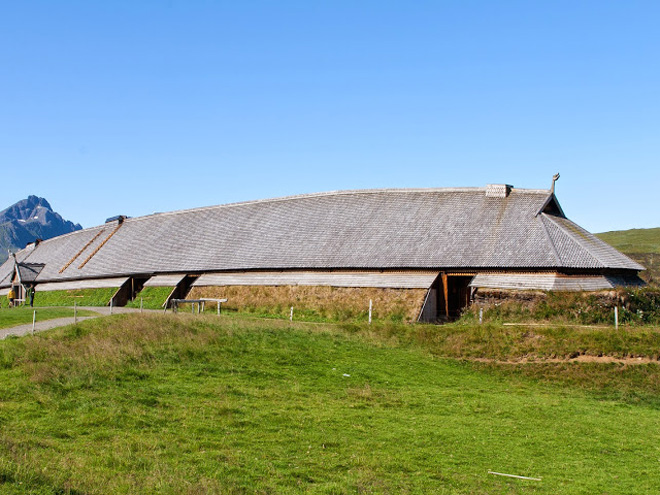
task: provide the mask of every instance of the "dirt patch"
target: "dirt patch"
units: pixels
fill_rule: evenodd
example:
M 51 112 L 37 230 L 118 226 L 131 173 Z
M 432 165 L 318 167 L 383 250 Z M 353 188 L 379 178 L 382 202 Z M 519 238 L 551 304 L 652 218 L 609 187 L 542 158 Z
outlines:
M 559 363 L 592 363 L 633 365 L 652 364 L 660 364 L 660 360 L 646 357 L 627 357 L 621 358 L 619 357 L 607 356 L 580 355 L 575 357 L 567 358 L 531 357 L 523 357 L 519 359 L 501 360 L 486 358 L 461 358 L 461 360 L 478 362 L 492 364 L 507 364 L 511 365 L 530 364 Z

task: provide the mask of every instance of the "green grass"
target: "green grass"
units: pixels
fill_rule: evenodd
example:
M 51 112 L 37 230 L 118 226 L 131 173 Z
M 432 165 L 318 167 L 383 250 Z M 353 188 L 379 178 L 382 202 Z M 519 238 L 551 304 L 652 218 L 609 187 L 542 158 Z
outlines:
M 476 324 L 468 321 L 439 326 L 423 325 L 404 326 L 400 325 L 376 324 L 366 330 L 359 325 L 344 324 L 346 331 L 369 335 L 372 340 L 400 347 L 412 347 L 422 349 L 439 358 L 450 358 L 469 361 L 480 369 L 515 377 L 525 377 L 544 384 L 564 386 L 585 391 L 595 396 L 637 404 L 645 404 L 660 408 L 660 328 L 649 326 L 621 326 L 618 331 L 612 327 L 592 328 L 576 328 L 549 323 L 545 326 L 506 326 L 499 323 Z M 609 358 L 638 362 L 640 358 L 650 364 L 638 365 L 614 362 L 568 362 L 576 358 L 589 359 Z
M 436 359 L 422 344 L 433 343 L 431 326 L 373 325 L 320 325 L 206 316 L 141 314 L 98 319 L 32 337 L 0 342 L 0 492 L 9 494 L 122 493 L 221 494 L 274 493 L 423 493 L 458 494 L 657 493 L 660 488 L 660 432 L 657 427 L 660 410 L 653 402 L 631 402 L 611 396 L 597 396 L 564 383 L 548 384 L 522 375 L 453 360 Z M 541 482 L 508 479 L 489 475 L 488 470 L 543 478 Z M 657 375 L 657 365 L 644 367 Z M 468 334 L 483 330 L 465 327 Z
M 107 306 L 110 300 L 117 291 L 117 288 L 83 289 L 79 290 L 57 291 L 39 291 L 37 286 L 34 302 L 35 306 L 73 306 L 75 302 L 79 306 Z
M 4 309 L 0 310 L 0 329 L 31 323 L 33 320 L 33 311 L 37 310 L 37 321 L 41 321 L 66 317 L 74 317 L 73 309 L 65 308 L 32 308 L 25 306 L 9 309 Z M 78 316 L 87 316 L 93 313 L 86 311 L 78 311 Z
M 524 325 L 508 326 L 496 323 L 490 323 L 482 325 L 459 322 L 440 326 L 416 325 L 407 327 L 400 325 L 375 325 L 368 330 L 377 340 L 386 341 L 392 340 L 398 345 L 411 345 L 426 349 L 437 356 L 457 358 L 484 358 L 507 361 L 523 358 L 562 358 L 566 359 L 580 355 L 607 356 L 619 358 L 632 357 L 642 357 L 660 360 L 660 332 L 657 327 L 646 326 L 640 327 L 620 327 L 617 331 L 614 327 L 578 328 L 549 324 L 545 326 L 528 326 Z M 356 328 L 359 332 L 360 326 L 347 324 L 346 329 Z
M 133 301 L 129 301 L 126 305 L 128 307 L 139 308 L 141 299 L 143 304 L 143 308 L 150 309 L 162 309 L 165 302 L 174 289 L 174 287 L 145 287 L 135 298 Z

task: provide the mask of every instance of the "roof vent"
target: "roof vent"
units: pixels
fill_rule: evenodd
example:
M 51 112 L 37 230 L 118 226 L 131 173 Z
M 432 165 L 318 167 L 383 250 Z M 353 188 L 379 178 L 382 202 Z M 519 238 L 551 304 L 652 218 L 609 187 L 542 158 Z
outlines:
M 130 218 L 124 215 L 118 215 L 106 219 L 105 224 L 110 223 L 116 221 L 120 224 L 123 223 L 124 220 L 128 218 Z
M 513 186 L 506 184 L 488 184 L 486 187 L 486 197 L 506 198 L 510 193 L 511 189 L 513 189 Z
M 26 249 L 33 250 L 42 242 L 42 239 L 36 238 L 33 242 L 29 243 L 26 245 Z

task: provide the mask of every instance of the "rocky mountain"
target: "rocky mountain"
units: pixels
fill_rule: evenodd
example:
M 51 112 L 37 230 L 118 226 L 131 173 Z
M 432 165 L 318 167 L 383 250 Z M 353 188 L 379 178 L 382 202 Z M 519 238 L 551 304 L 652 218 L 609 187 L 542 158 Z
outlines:
M 31 195 L 26 199 L 20 201 L 0 212 L 0 265 L 8 258 L 8 249 L 13 252 L 23 248 L 29 243 L 37 239 L 45 239 L 82 229 L 81 225 L 63 219 L 58 213 L 54 212 L 46 199 Z

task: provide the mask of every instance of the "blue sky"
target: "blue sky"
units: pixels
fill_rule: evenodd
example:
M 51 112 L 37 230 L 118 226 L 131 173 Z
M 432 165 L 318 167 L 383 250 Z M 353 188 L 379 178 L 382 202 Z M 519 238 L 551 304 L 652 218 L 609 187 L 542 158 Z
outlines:
M 656 197 L 660 183 L 660 1 L 438 1 L 432 2 L 266 1 L 0 1 L 0 158 L 3 168 L 0 209 L 33 193 L 46 198 L 64 217 L 91 227 L 118 213 L 131 216 L 238 201 L 330 190 L 390 187 L 484 186 L 488 183 L 509 183 L 517 187 L 549 188 L 553 173 L 561 172 L 556 192 L 567 216 L 593 232 L 660 226 Z

